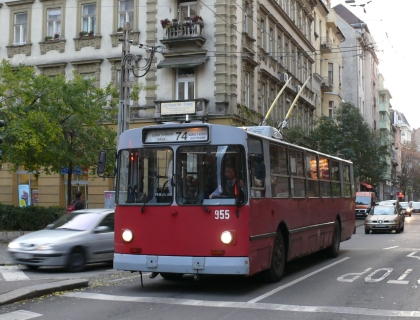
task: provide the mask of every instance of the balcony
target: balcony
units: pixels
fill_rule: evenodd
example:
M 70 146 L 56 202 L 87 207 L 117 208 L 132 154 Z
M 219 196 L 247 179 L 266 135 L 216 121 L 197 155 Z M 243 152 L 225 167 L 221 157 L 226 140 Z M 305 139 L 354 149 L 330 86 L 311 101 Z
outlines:
M 321 89 L 322 92 L 329 92 L 333 91 L 333 79 L 328 77 L 329 78 L 322 78 Z
M 327 27 L 332 28 L 337 27 L 338 25 L 337 20 L 337 16 L 334 11 L 330 11 L 330 13 L 328 14 L 326 23 Z
M 332 43 L 330 39 L 326 37 L 322 37 L 320 43 L 320 49 L 321 53 L 331 53 L 332 51 Z
M 390 110 L 389 112 L 389 103 L 387 102 L 380 102 L 379 105 L 379 111 L 382 112 L 387 112 L 389 115 Z
M 386 129 L 389 133 L 391 124 L 390 122 L 390 119 L 387 117 L 384 118 L 386 119 L 380 119 L 379 122 L 379 129 L 384 130 L 382 129 Z
M 164 29 L 165 32 L 164 37 L 161 41 L 166 47 L 170 48 L 176 45 L 182 45 L 187 44 L 194 43 L 198 46 L 201 47 L 206 41 L 202 34 L 204 26 L 202 22 L 196 23 L 187 23 L 176 25 L 172 25 Z

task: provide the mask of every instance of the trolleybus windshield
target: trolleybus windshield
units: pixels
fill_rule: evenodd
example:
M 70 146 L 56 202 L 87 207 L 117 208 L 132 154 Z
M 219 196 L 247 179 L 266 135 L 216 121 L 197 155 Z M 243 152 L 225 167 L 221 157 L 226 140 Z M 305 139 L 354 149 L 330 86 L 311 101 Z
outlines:
M 245 157 L 244 148 L 238 145 L 220 145 L 218 146 L 188 146 L 178 148 L 176 158 L 176 200 L 179 205 L 210 204 L 208 205 L 227 204 L 235 204 L 236 199 L 243 203 L 246 198 L 246 180 Z
M 136 204 L 141 205 L 148 204 L 167 205 L 172 203 L 172 185 L 171 180 L 173 168 L 173 152 L 171 148 L 152 148 L 150 149 L 140 149 L 122 150 L 119 157 L 116 203 L 120 205 L 129 204 Z
M 179 146 L 176 151 L 176 159 L 174 163 L 174 153 L 172 148 L 163 147 L 155 148 L 122 150 L 119 157 L 116 203 L 120 205 L 169 205 L 175 200 L 178 205 L 189 205 L 206 204 L 210 205 L 231 204 L 243 204 L 247 200 L 245 151 L 243 146 L 237 145 L 220 145 L 218 146 Z

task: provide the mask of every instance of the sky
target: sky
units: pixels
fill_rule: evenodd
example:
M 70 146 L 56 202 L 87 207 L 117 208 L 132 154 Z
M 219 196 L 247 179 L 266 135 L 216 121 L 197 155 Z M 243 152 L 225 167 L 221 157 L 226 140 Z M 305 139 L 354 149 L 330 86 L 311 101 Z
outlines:
M 418 28 L 420 20 L 418 13 L 420 10 L 420 0 L 356 0 L 352 5 L 342 0 L 331 0 L 331 8 L 341 3 L 360 19 L 368 25 L 369 30 L 375 41 L 378 49 L 377 54 L 379 61 L 379 72 L 384 76 L 385 82 L 385 88 L 389 90 L 392 96 L 391 103 L 393 109 L 402 112 L 406 118 L 412 129 L 420 128 L 420 108 L 416 92 L 420 92 L 420 32 Z

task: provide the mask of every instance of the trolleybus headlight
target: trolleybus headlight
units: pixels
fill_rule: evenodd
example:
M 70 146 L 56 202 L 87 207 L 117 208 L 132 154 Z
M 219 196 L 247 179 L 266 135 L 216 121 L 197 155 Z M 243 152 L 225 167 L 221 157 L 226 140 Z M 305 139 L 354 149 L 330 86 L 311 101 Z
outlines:
M 229 231 L 223 231 L 221 235 L 221 239 L 222 243 L 227 244 L 231 244 L 233 241 L 233 234 Z
M 126 229 L 126 230 L 123 231 L 122 236 L 123 241 L 127 242 L 131 242 L 133 238 L 133 234 L 131 230 Z

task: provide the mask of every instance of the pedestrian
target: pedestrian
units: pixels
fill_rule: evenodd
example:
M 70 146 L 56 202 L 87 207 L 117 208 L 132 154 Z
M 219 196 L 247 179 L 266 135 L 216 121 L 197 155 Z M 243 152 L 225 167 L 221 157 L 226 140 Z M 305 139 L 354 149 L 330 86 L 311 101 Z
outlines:
M 81 191 L 77 191 L 75 195 L 75 199 L 72 202 L 75 208 L 75 210 L 80 210 L 85 208 L 85 204 L 83 200 L 81 199 L 82 193 Z

